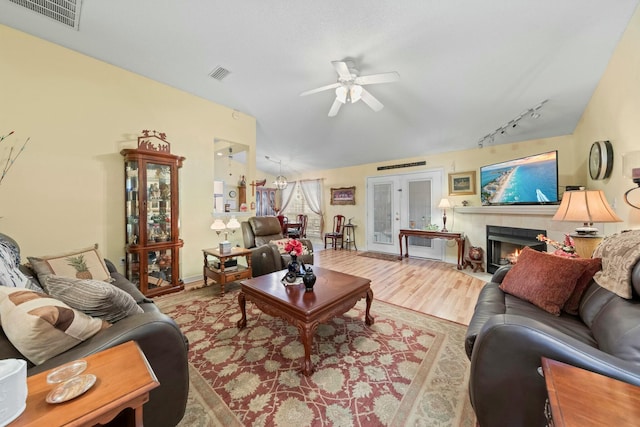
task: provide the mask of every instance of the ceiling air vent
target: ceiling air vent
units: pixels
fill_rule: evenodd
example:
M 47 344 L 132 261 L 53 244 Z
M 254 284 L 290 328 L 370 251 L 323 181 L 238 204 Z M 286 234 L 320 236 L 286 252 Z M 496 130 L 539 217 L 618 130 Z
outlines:
M 218 66 L 208 75 L 215 79 L 219 81 L 223 80 L 224 78 L 230 74 L 229 70 L 223 67 L 219 66 Z
M 47 17 L 77 30 L 79 29 L 79 20 L 82 0 L 9 0 L 12 2 L 39 14 Z

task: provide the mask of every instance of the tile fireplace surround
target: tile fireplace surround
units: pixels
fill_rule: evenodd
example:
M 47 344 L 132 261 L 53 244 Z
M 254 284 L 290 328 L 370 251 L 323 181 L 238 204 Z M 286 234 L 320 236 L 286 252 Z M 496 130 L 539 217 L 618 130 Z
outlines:
M 486 225 L 493 225 L 511 227 L 546 230 L 548 238 L 558 241 L 563 241 L 565 233 L 570 233 L 582 223 L 571 222 L 553 221 L 552 217 L 558 209 L 558 205 L 546 205 L 542 206 L 532 205 L 525 206 L 488 206 L 466 207 L 455 207 L 452 213 L 448 215 L 447 226 L 451 230 L 464 232 L 473 246 L 479 246 L 483 248 L 486 256 Z M 616 232 L 615 224 L 594 224 L 603 235 L 609 235 Z M 456 262 L 456 255 L 450 247 L 446 254 L 446 262 Z M 548 251 L 553 251 L 553 247 L 548 246 Z

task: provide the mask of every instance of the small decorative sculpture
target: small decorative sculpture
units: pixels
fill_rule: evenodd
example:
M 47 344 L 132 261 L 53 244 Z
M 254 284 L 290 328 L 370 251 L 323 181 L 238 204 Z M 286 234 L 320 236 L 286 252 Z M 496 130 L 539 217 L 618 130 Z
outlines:
M 305 285 L 305 291 L 308 292 L 312 292 L 316 281 L 316 277 L 311 268 L 312 267 L 307 267 L 305 273 L 303 277 L 303 282 Z

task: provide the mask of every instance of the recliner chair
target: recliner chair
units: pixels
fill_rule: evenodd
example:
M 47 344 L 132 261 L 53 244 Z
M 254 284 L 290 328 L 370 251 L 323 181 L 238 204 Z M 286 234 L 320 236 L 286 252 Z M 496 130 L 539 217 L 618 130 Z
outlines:
M 244 247 L 252 251 L 252 271 L 254 277 L 285 269 L 290 260 L 290 255 L 280 253 L 276 245 L 271 241 L 285 239 L 282 233 L 280 222 L 276 216 L 262 216 L 260 217 L 251 217 L 246 221 L 242 221 L 241 226 L 243 237 Z M 313 247 L 311 242 L 307 239 L 298 239 L 302 244 L 308 248 L 311 253 L 303 255 L 299 259 L 305 264 L 313 264 Z

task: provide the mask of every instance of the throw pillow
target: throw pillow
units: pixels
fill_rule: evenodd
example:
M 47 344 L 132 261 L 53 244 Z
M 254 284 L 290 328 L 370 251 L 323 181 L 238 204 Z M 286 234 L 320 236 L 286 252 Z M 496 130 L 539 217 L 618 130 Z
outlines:
M 575 262 L 571 259 L 556 256 L 537 251 L 525 246 L 519 256 L 517 264 L 513 266 L 505 276 L 500 286 L 503 291 L 529 302 L 554 315 L 559 315 L 562 308 L 575 288 L 577 280 L 584 273 L 585 265 Z
M 601 258 L 571 258 L 571 261 L 583 264 L 585 268 L 584 272 L 579 278 L 573 291 L 563 308 L 564 311 L 570 314 L 577 315 L 579 311 L 579 307 L 582 296 L 588 285 L 596 272 L 600 271 L 601 267 Z
M 18 246 L 13 240 L 0 233 L 0 285 L 11 287 L 25 288 L 34 290 L 41 291 L 40 287 L 34 279 L 25 275 L 20 266 L 20 255 Z
M 98 250 L 97 244 L 92 247 L 87 248 L 58 255 L 35 257 L 28 257 L 31 266 L 38 276 L 50 274 L 73 278 L 101 280 L 107 282 L 111 282 L 111 277 L 103 258 Z M 46 291 L 46 284 L 42 283 Z
M 51 296 L 90 316 L 99 318 L 110 323 L 114 323 L 133 314 L 143 313 L 143 309 L 137 304 L 133 297 L 126 292 L 111 284 L 102 281 L 86 279 L 76 279 L 53 275 L 44 275 L 43 284 Z
M 7 337 L 16 348 L 28 359 L 37 365 L 79 344 L 110 325 L 106 322 L 88 316 L 45 294 L 18 288 L 0 287 L 0 317 L 3 329 Z
M 273 244 L 277 246 L 278 250 L 281 255 L 288 254 L 285 249 L 287 242 L 292 239 L 286 238 L 283 239 L 271 240 L 269 243 Z M 306 255 L 314 253 L 313 252 L 312 248 L 307 247 L 307 246 L 304 241 L 300 241 L 302 244 L 302 255 Z

